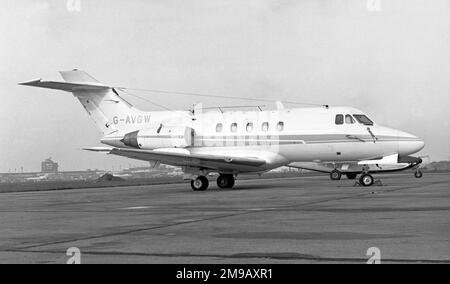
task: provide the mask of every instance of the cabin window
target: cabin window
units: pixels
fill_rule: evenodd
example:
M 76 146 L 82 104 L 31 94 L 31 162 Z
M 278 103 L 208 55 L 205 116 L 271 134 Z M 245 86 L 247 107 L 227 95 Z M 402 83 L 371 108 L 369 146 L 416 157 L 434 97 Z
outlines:
M 367 116 L 359 114 L 355 114 L 353 115 L 358 122 L 365 125 L 374 125 L 373 121 L 370 120 Z
M 284 129 L 284 122 L 280 122 L 282 121 L 278 122 L 277 126 L 277 130 L 278 132 L 282 132 Z
M 223 131 L 223 125 L 224 124 L 220 123 L 216 125 L 216 132 L 219 133 Z
M 335 120 L 335 124 L 338 125 L 342 125 L 344 122 L 344 116 L 342 114 L 338 114 L 337 116 L 336 114 Z
M 263 132 L 267 132 L 269 129 L 269 123 L 268 122 L 264 122 L 262 125 L 262 128 L 261 128 Z
M 352 116 L 347 114 L 345 117 L 345 123 L 348 124 L 354 124 L 355 122 L 355 121 Z
M 246 127 L 246 131 L 248 132 L 252 132 L 253 130 L 253 123 L 248 123 Z
M 231 130 L 230 128 L 231 132 L 237 132 L 238 125 L 236 124 L 238 123 L 233 123 L 231 126 Z

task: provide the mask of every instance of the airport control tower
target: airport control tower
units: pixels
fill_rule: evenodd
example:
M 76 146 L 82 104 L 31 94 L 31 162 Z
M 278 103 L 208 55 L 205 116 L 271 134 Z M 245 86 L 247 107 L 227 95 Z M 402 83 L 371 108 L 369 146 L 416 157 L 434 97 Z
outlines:
M 53 162 L 51 158 L 49 158 L 45 160 L 41 163 L 41 172 L 44 173 L 57 173 L 58 171 L 58 163 L 54 162 Z

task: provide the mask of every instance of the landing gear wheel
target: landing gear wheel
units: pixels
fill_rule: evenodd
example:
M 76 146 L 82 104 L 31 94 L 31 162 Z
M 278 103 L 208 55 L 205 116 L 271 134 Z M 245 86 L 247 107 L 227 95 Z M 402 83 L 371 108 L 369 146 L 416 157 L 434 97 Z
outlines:
M 374 179 L 372 175 L 368 174 L 364 174 L 360 177 L 359 182 L 360 184 L 367 187 L 373 185 L 374 181 Z
M 226 188 L 231 188 L 233 187 L 235 183 L 235 177 L 234 179 L 233 175 L 220 175 L 217 180 L 217 183 L 218 187 L 223 189 Z
M 421 170 L 417 170 L 414 174 L 415 178 L 422 178 L 423 174 Z
M 347 179 L 352 180 L 356 179 L 357 175 L 357 173 L 348 173 L 346 174 L 347 178 Z
M 340 171 L 336 170 L 333 170 L 330 174 L 330 178 L 333 180 L 340 180 L 342 175 Z
M 196 179 L 191 181 L 191 186 L 194 191 L 204 191 L 208 188 L 209 184 L 209 183 L 208 179 L 204 176 L 200 176 Z

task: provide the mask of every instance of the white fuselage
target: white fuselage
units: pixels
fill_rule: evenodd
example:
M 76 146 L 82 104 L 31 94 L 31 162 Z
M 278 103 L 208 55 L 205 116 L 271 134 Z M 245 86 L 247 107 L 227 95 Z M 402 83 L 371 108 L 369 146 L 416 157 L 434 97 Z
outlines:
M 363 115 L 362 111 L 349 107 L 318 107 L 274 110 L 270 111 L 224 111 L 216 110 L 204 112 L 198 111 L 194 114 L 186 111 L 140 113 L 126 114 L 113 120 L 120 132 L 115 132 L 102 138 L 103 143 L 117 147 L 124 147 L 123 139 L 126 134 L 135 131 L 140 131 L 139 142 L 137 148 L 155 150 L 150 146 L 156 141 L 158 145 L 171 145 L 163 150 L 172 151 L 186 151 L 192 154 L 255 157 L 268 161 L 263 170 L 268 170 L 294 162 L 357 161 L 375 159 L 396 154 L 400 156 L 406 156 L 419 151 L 424 147 L 424 142 L 415 136 L 401 131 L 375 124 L 370 125 L 361 123 L 355 119 L 353 115 Z M 353 117 L 349 120 L 337 123 L 338 115 L 344 116 L 349 115 Z M 185 128 L 192 129 L 192 137 L 184 137 L 179 133 L 184 133 Z M 189 146 L 182 142 L 180 148 L 176 146 L 180 139 L 188 141 Z M 180 127 L 184 129 L 175 134 Z

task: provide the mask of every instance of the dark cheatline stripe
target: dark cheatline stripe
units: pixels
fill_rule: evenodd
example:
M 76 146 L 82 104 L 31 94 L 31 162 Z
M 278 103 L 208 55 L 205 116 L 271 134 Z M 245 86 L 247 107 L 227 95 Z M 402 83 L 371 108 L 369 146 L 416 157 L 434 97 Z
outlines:
M 196 138 L 203 139 L 222 139 L 226 138 L 239 139 L 261 139 L 265 138 L 269 139 L 288 140 L 306 140 L 311 141 L 334 140 L 344 140 L 353 139 L 346 137 L 349 135 L 363 139 L 373 140 L 373 137 L 369 135 L 345 134 L 316 134 L 312 135 L 308 134 L 302 135 L 279 135 L 275 134 L 271 135 L 267 134 L 265 135 L 228 135 L 206 136 L 199 136 Z M 398 140 L 396 139 L 413 140 L 418 140 L 418 138 L 403 137 L 389 136 L 377 136 L 378 139 L 393 139 Z
M 319 135 L 315 134 L 313 135 L 243 135 L 203 136 L 198 136 L 194 138 L 195 144 L 207 144 L 216 142 L 230 144 L 227 146 L 232 146 L 233 143 L 238 144 L 253 145 L 269 144 L 274 145 L 315 144 L 338 143 L 356 143 L 373 142 L 374 140 L 372 136 L 366 135 L 355 136 L 364 141 L 365 142 L 352 138 L 348 138 L 346 134 L 323 134 Z M 379 136 L 376 137 L 379 139 L 375 142 L 421 141 L 420 139 L 411 137 Z M 181 139 L 186 138 L 182 135 L 178 135 L 174 136 L 168 135 L 148 135 L 141 138 L 158 139 Z M 105 137 L 104 140 L 113 139 L 117 139 L 119 140 L 123 138 L 122 136 L 117 136 L 113 137 Z

